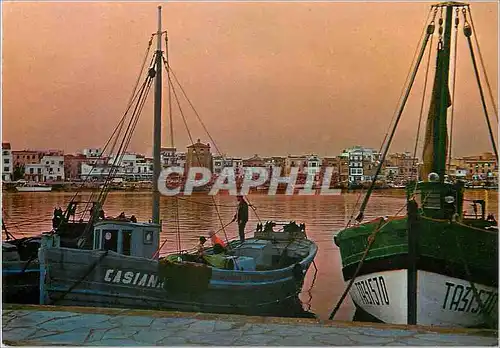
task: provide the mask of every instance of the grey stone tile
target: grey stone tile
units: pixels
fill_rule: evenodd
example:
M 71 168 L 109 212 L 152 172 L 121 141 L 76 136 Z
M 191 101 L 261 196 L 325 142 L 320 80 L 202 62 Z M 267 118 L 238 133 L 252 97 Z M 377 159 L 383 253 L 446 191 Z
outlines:
M 115 324 L 119 324 L 123 326 L 142 327 L 148 327 L 152 324 L 155 319 L 151 317 L 141 316 L 124 316 L 122 317 L 113 317 L 109 319 L 109 322 Z
M 411 336 L 415 335 L 416 332 L 409 330 L 388 329 L 370 328 L 364 328 L 359 332 L 363 335 L 381 337 L 400 337 Z
M 188 326 L 196 321 L 196 320 L 192 319 L 180 318 L 155 318 L 151 324 L 150 325 L 150 329 L 153 330 L 161 329 L 174 328 L 188 327 Z
M 54 320 L 47 320 L 38 324 L 38 327 L 43 328 L 48 330 L 69 331 L 75 329 L 84 327 L 87 328 L 111 328 L 117 325 L 107 321 L 108 316 L 96 315 L 79 315 L 81 316 L 67 317 L 62 317 L 54 318 Z
M 195 345 L 201 344 L 205 344 L 219 346 L 231 346 L 234 342 L 240 338 L 240 335 L 234 333 L 228 332 L 223 333 L 217 332 L 208 333 L 196 332 L 186 333 L 181 336 L 186 339 L 188 343 Z
M 107 330 L 106 330 L 101 339 L 101 340 L 118 339 L 122 339 L 129 338 L 137 334 L 140 330 L 133 327 L 118 327 Z
M 421 333 L 410 330 L 364 326 L 323 326 L 319 324 L 299 324 L 264 322 L 257 323 L 253 322 L 246 323 L 240 319 L 235 321 L 215 319 L 211 320 L 188 317 L 178 318 L 174 317 L 154 318 L 146 316 L 124 315 L 120 312 L 114 315 L 52 311 L 39 311 L 13 310 L 2 314 L 3 339 L 20 344 L 69 345 L 101 345 L 114 346 L 161 345 L 176 346 L 180 345 L 251 346 L 276 345 L 285 346 L 324 346 L 381 345 L 402 346 L 411 345 L 424 346 L 471 345 L 494 346 L 498 344 L 497 337 L 477 336 L 461 334 Z
M 162 340 L 156 342 L 156 345 L 163 346 L 170 346 L 185 345 L 189 345 L 186 339 L 182 337 L 177 337 L 173 336 L 171 337 L 167 337 Z
M 269 326 L 268 326 L 261 324 L 246 324 L 239 329 L 245 333 L 245 335 L 252 335 L 267 334 L 273 331 L 273 329 Z
M 248 335 L 244 334 L 244 335 L 236 340 L 235 340 L 234 344 L 237 345 L 275 345 L 275 341 L 276 342 L 282 338 L 279 336 L 272 335 L 268 334 L 264 335 L 260 334 L 258 335 Z
M 108 329 L 90 329 L 89 332 L 89 334 L 86 339 L 85 343 L 92 343 L 101 340 Z
M 54 344 L 60 345 L 61 344 L 69 344 L 82 345 L 89 334 L 89 329 L 83 329 L 76 331 L 68 332 L 64 332 L 53 335 L 42 337 L 33 337 L 30 339 L 53 345 Z
M 173 332 L 166 332 L 161 330 L 149 331 L 141 330 L 132 337 L 134 340 L 141 343 L 155 345 L 156 343 L 157 342 L 167 338 L 170 337 L 174 336 L 176 334 Z
M 347 346 L 352 345 L 355 343 L 348 337 L 350 336 L 346 335 L 336 333 L 334 334 L 326 334 L 314 335 L 313 338 L 312 342 L 330 346 Z
M 281 339 L 275 340 L 275 344 L 282 346 L 321 346 L 325 344 L 315 341 L 313 336 L 305 335 L 300 335 L 302 336 L 285 337 L 281 336 Z
M 236 327 L 237 326 L 235 322 L 228 322 L 220 321 L 216 321 L 214 327 L 214 331 L 223 331 L 230 330 Z
M 280 336 L 299 336 L 304 334 L 305 332 L 304 328 L 300 326 L 284 325 L 278 325 L 274 324 L 276 325 L 267 325 L 266 328 L 272 332 L 274 332 Z
M 138 346 L 142 345 L 133 340 L 129 339 L 105 339 L 107 340 L 102 340 L 94 343 L 91 345 L 104 346 L 111 346 L 115 347 L 128 346 Z
M 395 337 L 387 337 L 367 336 L 359 334 L 357 335 L 349 335 L 349 338 L 355 343 L 353 344 L 364 345 L 381 345 L 389 343 L 395 341 Z
M 214 331 L 215 327 L 215 321 L 205 320 L 200 320 L 192 323 L 188 326 L 187 330 L 192 331 L 205 333 L 209 333 Z
M 28 328 L 17 328 L 7 329 L 3 328 L 2 333 L 2 335 L 3 339 L 8 340 L 24 340 L 28 337 L 36 333 L 37 333 L 38 329 L 35 327 L 32 327 Z
M 441 342 L 446 343 L 452 343 L 456 345 L 492 345 L 497 343 L 498 339 L 494 337 L 478 336 L 471 335 L 457 334 L 445 334 L 429 333 L 424 334 L 416 334 L 414 338 L 420 339 L 424 341 L 430 341 L 440 345 Z

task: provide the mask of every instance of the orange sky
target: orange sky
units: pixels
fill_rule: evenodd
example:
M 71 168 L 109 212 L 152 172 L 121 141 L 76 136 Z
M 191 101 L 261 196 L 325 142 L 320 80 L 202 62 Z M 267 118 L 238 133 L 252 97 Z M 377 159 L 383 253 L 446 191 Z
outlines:
M 222 151 L 234 156 L 302 154 L 337 155 L 343 148 L 357 144 L 379 148 L 393 115 L 430 7 L 430 3 L 297 3 L 287 2 L 265 3 L 178 3 L 163 4 L 163 22 L 169 33 L 169 49 L 172 68 Z M 136 78 L 151 33 L 156 31 L 156 3 L 35 3 L 3 3 L 3 66 L 2 135 L 15 149 L 32 148 L 60 148 L 72 153 L 86 147 L 98 147 L 105 143 L 124 110 Z M 469 53 L 463 35 L 460 31 L 455 112 L 454 155 L 466 155 L 491 149 Z M 493 93 L 498 95 L 498 5 L 494 3 L 472 3 L 472 14 Z M 414 90 L 391 148 L 393 152 L 413 149 L 422 88 L 420 81 Z M 151 150 L 152 132 L 152 95 L 137 129 L 130 149 L 148 154 Z M 175 144 L 182 151 L 190 141 L 177 111 L 174 116 Z M 185 102 L 183 106 L 194 137 L 209 141 Z M 164 146 L 169 143 L 164 131 Z M 423 81 L 423 69 L 418 76 Z M 496 119 L 490 110 L 490 119 Z

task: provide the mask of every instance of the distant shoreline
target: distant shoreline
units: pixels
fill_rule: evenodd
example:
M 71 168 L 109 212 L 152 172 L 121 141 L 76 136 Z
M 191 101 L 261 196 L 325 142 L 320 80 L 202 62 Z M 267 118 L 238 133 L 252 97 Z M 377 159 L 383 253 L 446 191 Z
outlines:
M 61 187 L 56 187 L 58 186 L 53 186 L 51 191 L 47 191 L 42 193 L 80 192 L 95 192 L 100 189 L 94 188 L 83 188 Z M 151 192 L 151 188 L 110 188 L 109 191 L 112 192 L 137 193 L 146 193 Z M 41 192 L 18 192 L 14 186 L 8 187 L 4 184 L 2 187 L 2 192 L 7 193 L 14 193 L 23 194 L 34 193 L 38 194 Z M 374 190 L 379 191 L 405 191 L 406 187 L 375 187 Z M 334 189 L 338 189 L 342 190 L 342 193 L 353 192 L 366 191 L 367 188 L 348 188 L 335 187 Z M 477 187 L 473 188 L 465 187 L 465 189 L 469 191 L 474 190 L 498 190 L 498 187 Z M 249 192 L 251 194 L 268 194 L 268 190 L 258 190 L 254 189 Z M 207 194 L 210 190 L 206 190 L 194 191 L 193 195 Z M 275 193 L 278 195 L 286 195 L 286 190 L 279 190 Z M 222 191 L 216 195 L 228 195 L 227 191 Z M 301 189 L 296 189 L 293 195 L 297 195 L 297 192 Z M 315 191 L 319 193 L 320 189 L 319 188 Z

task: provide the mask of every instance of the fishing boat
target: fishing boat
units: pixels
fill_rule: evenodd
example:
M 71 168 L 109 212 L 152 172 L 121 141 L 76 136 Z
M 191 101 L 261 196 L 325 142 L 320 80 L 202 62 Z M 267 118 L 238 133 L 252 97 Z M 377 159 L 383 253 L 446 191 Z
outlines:
M 36 237 L 16 238 L 8 231 L 3 217 L 2 222 L 2 229 L 6 237 L 2 242 L 2 302 L 29 303 L 35 303 L 38 294 L 39 280 L 39 270 L 38 257 L 39 239 Z
M 47 184 L 35 182 L 20 181 L 15 186 L 17 191 L 20 192 L 49 192 L 52 190 L 52 186 L 51 186 Z
M 292 222 L 282 223 L 269 221 L 257 224 L 254 230 L 254 236 L 243 241 L 238 240 L 228 241 L 224 247 L 219 244 L 194 251 L 183 251 L 163 257 L 159 257 L 161 227 L 158 182 L 160 176 L 161 124 L 161 78 L 163 53 L 161 46 L 161 36 L 166 33 L 161 30 L 161 7 L 159 7 L 157 47 L 153 63 L 148 72 L 147 83 L 155 79 L 155 88 L 153 165 L 153 209 L 151 222 L 139 222 L 128 219 L 104 219 L 95 223 L 92 230 L 93 240 L 93 250 L 82 250 L 60 247 L 58 235 L 44 234 L 39 252 L 41 274 L 40 281 L 40 304 L 134 308 L 252 314 L 272 313 L 274 307 L 284 305 L 286 301 L 296 297 L 301 290 L 306 272 L 314 260 L 317 250 L 316 244 L 307 238 L 305 225 Z
M 372 183 L 363 201 L 355 223 L 335 234 L 334 241 L 341 253 L 343 278 L 348 285 L 346 289 L 358 310 L 373 320 L 397 324 L 413 324 L 455 327 L 495 327 L 498 319 L 498 227 L 494 217 L 487 214 L 485 201 L 472 201 L 476 213 L 472 216 L 464 214 L 464 207 L 470 203 L 464 197 L 464 183 L 459 181 L 453 184 L 445 181 L 446 163 L 450 156 L 452 137 L 448 137 L 447 117 L 453 117 L 453 109 L 455 78 L 450 82 L 450 65 L 455 68 L 456 46 L 459 23 L 463 22 L 463 30 L 470 49 L 474 68 L 494 152 L 498 162 L 498 156 L 475 59 L 471 38 L 474 30 L 468 4 L 447 2 L 432 6 L 424 37 L 404 95 L 399 107 L 396 120 L 387 142 L 373 182 L 380 173 L 381 168 L 427 46 L 431 53 L 433 33 L 438 35 L 435 73 L 426 126 L 421 180 L 416 180 L 406 185 L 406 214 L 401 216 L 386 216 L 363 222 L 365 209 L 373 188 Z M 476 212 L 480 204 L 482 211 Z
M 42 238 L 43 233 L 32 236 L 18 238 L 8 231 L 5 222 L 5 211 L 2 221 L 2 229 L 5 233 L 6 239 L 2 241 L 2 286 L 3 296 L 2 301 L 5 303 L 21 303 L 34 304 L 39 303 L 40 268 L 38 258 L 38 251 Z M 87 227 L 89 222 L 86 216 L 82 215 L 79 219 L 75 219 L 78 206 L 89 205 L 89 202 L 72 200 L 65 211 L 59 208 L 55 209 L 52 224 L 53 228 L 51 234 L 57 235 L 61 246 L 72 248 L 79 248 L 78 243 L 79 239 Z M 80 247 L 88 249 L 92 247 L 93 239 L 90 239 Z

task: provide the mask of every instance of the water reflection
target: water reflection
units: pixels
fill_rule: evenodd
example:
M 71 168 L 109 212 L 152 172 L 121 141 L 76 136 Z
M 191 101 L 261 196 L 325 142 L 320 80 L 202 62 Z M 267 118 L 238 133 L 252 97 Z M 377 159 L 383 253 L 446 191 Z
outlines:
M 317 242 L 319 250 L 315 262 L 317 270 L 312 265 L 305 278 L 302 292 L 299 297 L 305 310 L 290 305 L 296 315 L 309 316 L 314 312 L 320 319 L 327 319 L 345 289 L 345 285 L 342 278 L 340 253 L 333 242 L 333 234 L 344 226 L 352 215 L 355 204 L 360 201 L 360 192 L 354 192 L 336 196 L 287 196 L 283 195 L 271 196 L 256 194 L 248 197 L 251 204 L 255 206 L 256 214 L 250 208 L 247 229 L 253 228 L 260 220 L 275 220 L 305 222 L 308 237 Z M 238 205 L 234 196 L 222 195 L 211 197 L 202 194 L 178 198 L 172 197 L 161 197 L 162 242 L 166 241 L 162 254 L 175 251 L 179 248 L 178 243 L 180 236 L 180 247 L 185 250 L 194 247 L 200 235 L 205 235 L 211 230 L 217 230 L 232 219 Z M 3 193 L 4 220 L 9 231 L 15 235 L 24 234 L 29 235 L 51 230 L 53 208 L 57 206 L 65 207 L 74 193 L 52 192 L 48 193 Z M 111 192 L 104 207 L 107 216 L 117 216 L 123 211 L 127 216 L 134 215 L 140 220 L 147 221 L 151 216 L 151 196 L 149 192 Z M 380 215 L 393 215 L 405 205 L 404 190 L 385 190 L 375 192 L 367 207 L 365 214 L 367 220 Z M 488 204 L 488 211 L 496 215 L 498 208 L 498 191 L 475 190 L 466 192 L 466 199 L 485 199 Z M 354 306 L 347 298 L 334 319 L 351 320 L 354 313 Z M 238 237 L 237 226 L 233 222 L 225 230 L 229 239 Z M 83 194 L 81 200 L 89 199 L 90 194 Z

